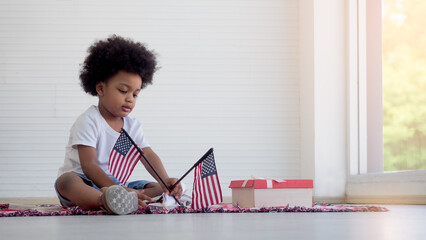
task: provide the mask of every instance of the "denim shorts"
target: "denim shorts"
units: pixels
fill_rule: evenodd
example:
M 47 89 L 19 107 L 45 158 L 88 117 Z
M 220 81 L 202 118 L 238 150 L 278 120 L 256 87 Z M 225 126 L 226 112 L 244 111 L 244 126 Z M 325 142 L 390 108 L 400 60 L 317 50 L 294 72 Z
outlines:
M 148 183 L 151 183 L 151 181 L 145 180 L 140 180 L 136 181 L 129 182 L 125 185 L 122 186 L 133 189 L 144 189 Z M 62 206 L 66 207 L 70 207 L 75 206 L 77 205 L 71 202 L 71 201 L 64 197 L 58 192 L 57 187 L 57 179 L 55 182 L 55 186 L 54 186 L 58 197 Z M 82 174 L 75 172 L 71 172 L 73 173 L 80 177 L 84 182 L 86 184 L 98 190 L 100 190 L 100 188 L 94 184 L 95 183 L 88 178 L 88 177 L 83 174 Z M 122 185 L 122 184 L 119 180 L 112 176 L 110 178 L 115 182 L 120 185 Z

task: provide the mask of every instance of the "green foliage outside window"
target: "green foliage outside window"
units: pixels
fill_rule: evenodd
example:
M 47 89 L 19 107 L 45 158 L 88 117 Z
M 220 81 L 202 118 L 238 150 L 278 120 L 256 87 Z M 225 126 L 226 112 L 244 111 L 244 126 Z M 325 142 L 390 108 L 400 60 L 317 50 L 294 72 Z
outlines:
M 384 171 L 416 170 L 426 170 L 426 0 L 383 0 L 383 16 L 382 20 L 383 54 L 383 119 Z

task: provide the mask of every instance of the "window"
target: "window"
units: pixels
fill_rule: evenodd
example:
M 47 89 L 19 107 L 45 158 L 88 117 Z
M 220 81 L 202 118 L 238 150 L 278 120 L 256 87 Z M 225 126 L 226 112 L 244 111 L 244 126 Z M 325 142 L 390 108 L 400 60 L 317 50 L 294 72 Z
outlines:
M 350 78 L 349 94 L 353 96 L 350 100 L 353 104 L 350 108 L 357 108 L 356 118 L 351 119 L 358 125 L 352 127 L 358 128 L 358 144 L 359 156 L 358 173 L 370 173 L 388 171 L 415 170 L 426 170 L 426 106 L 426 98 L 424 92 L 426 88 L 426 50 L 423 46 L 426 42 L 426 33 L 422 28 L 426 23 L 422 10 L 426 10 L 426 2 L 418 0 L 409 1 L 397 0 L 375 0 L 371 1 L 359 0 L 356 4 L 351 1 L 352 15 L 350 15 L 349 23 L 356 22 L 356 26 L 349 26 L 349 48 L 356 48 L 348 54 L 357 58 L 349 62 L 349 66 L 356 65 L 356 74 L 350 73 Z
M 382 10 L 386 13 L 381 0 L 364 0 L 352 1 L 348 0 L 348 33 L 347 38 L 348 46 L 348 127 L 349 177 L 346 191 L 348 203 L 413 203 L 422 204 L 426 203 L 426 171 L 420 170 L 416 171 L 388 172 L 388 163 L 383 163 L 389 153 L 388 139 L 383 140 L 383 135 L 390 135 L 386 127 L 390 121 L 387 115 L 389 110 L 395 110 L 395 106 L 387 106 L 383 99 L 389 98 L 387 90 L 389 82 L 382 82 L 382 72 L 384 78 L 388 77 L 390 69 L 382 62 L 387 61 L 389 56 L 394 57 L 394 53 L 382 55 L 382 44 L 386 48 L 388 43 L 382 43 L 382 28 L 386 30 L 387 26 L 382 26 Z M 426 115 L 421 115 L 419 108 L 425 107 L 424 102 L 419 106 L 410 106 L 411 110 L 420 116 L 416 122 L 426 121 Z M 419 90 L 425 89 L 425 72 L 422 72 L 423 78 L 423 87 L 417 84 L 409 88 Z M 423 45 L 419 45 L 413 54 L 418 54 L 423 51 L 424 39 L 419 38 L 418 41 L 423 41 Z M 419 149 L 425 146 L 424 140 L 420 139 L 415 146 Z M 398 144 L 403 148 L 408 147 L 409 140 Z M 415 5 L 416 10 L 422 15 L 424 8 Z M 402 84 L 398 81 L 396 89 L 402 92 Z M 425 63 L 423 54 L 423 62 L 418 63 L 421 71 Z M 411 50 L 405 49 L 397 49 L 403 53 L 407 53 Z M 412 94 L 405 93 L 404 97 L 413 97 Z M 411 2 L 400 0 L 397 4 Z M 407 115 L 396 114 L 401 119 Z M 425 97 L 422 93 L 419 97 L 424 101 Z M 418 131 L 422 132 L 424 127 L 420 127 Z M 418 155 L 425 154 L 422 149 Z M 405 155 L 405 159 L 410 159 L 409 155 Z M 409 169 L 423 169 L 421 168 L 405 168 Z M 420 23 L 420 28 L 425 25 Z M 404 64 L 398 63 L 398 67 Z M 419 29 L 420 34 L 424 31 Z M 417 157 L 424 160 L 422 156 Z M 394 150 L 394 145 L 390 149 Z

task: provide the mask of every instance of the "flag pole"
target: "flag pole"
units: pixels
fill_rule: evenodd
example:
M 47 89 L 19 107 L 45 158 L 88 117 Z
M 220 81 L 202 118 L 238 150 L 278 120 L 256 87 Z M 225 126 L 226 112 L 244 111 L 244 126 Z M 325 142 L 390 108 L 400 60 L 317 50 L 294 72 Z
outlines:
M 162 178 L 158 173 L 156 170 L 151 164 L 145 156 L 143 152 L 137 145 L 127 132 L 122 127 L 122 132 L 126 133 L 125 134 L 137 150 L 148 164 L 158 178 L 161 182 L 166 188 L 169 192 L 171 194 L 171 190 L 167 185 Z M 170 195 L 173 197 L 178 204 L 182 206 L 180 202 L 178 201 L 174 195 Z M 175 184 L 172 189 L 174 188 L 176 184 Z
M 204 160 L 205 160 L 207 156 L 211 154 L 213 152 L 213 148 L 211 148 L 194 164 L 176 183 L 171 187 L 172 191 L 181 181 L 184 178 L 197 166 Z

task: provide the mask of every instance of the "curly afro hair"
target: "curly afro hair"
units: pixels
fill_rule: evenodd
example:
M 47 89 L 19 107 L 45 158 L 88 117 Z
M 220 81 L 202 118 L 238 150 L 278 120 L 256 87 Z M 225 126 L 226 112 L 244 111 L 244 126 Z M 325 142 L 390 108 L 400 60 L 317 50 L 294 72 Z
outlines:
M 157 69 L 156 65 L 157 65 L 155 53 L 149 50 L 141 43 L 126 39 L 116 35 L 113 35 L 105 40 L 100 40 L 96 42 L 87 50 L 88 54 L 81 68 L 80 75 L 81 84 L 85 92 L 97 97 L 96 85 L 100 82 L 105 82 L 120 71 L 125 71 L 131 73 L 138 74 L 142 80 L 141 90 L 147 85 L 152 83 L 153 75 Z

